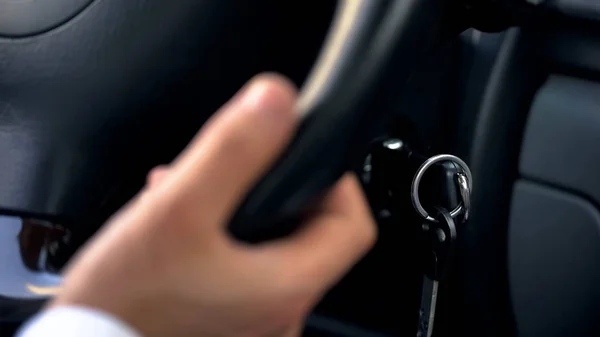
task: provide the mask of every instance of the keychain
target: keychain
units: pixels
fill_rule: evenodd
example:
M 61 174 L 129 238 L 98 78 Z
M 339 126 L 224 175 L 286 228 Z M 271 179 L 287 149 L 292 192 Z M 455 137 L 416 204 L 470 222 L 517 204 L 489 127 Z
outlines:
M 416 211 L 425 221 L 422 226 L 423 254 L 423 281 L 417 337 L 431 337 L 433 332 L 438 294 L 439 282 L 443 280 L 453 256 L 457 233 L 456 224 L 462 224 L 469 218 L 471 204 L 470 199 L 472 188 L 472 176 L 469 168 L 464 161 L 454 155 L 442 154 L 427 159 L 418 169 L 413 179 L 411 187 L 411 195 L 412 203 Z M 454 163 L 461 170 L 455 176 L 456 182 L 460 196 L 460 204 L 450 211 L 442 207 L 436 207 L 437 214 L 432 217 L 422 205 L 419 196 L 419 186 L 426 171 L 435 164 L 446 161 Z

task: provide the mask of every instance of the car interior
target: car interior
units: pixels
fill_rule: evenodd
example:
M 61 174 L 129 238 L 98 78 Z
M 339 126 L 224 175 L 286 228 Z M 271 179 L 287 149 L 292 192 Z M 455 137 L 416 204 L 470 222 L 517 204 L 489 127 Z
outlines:
M 428 158 L 441 154 L 456 156 L 468 165 L 467 170 L 451 162 L 434 164 L 418 189 L 426 212 L 463 206 L 463 221 L 456 221 L 452 253 L 445 261 L 446 271 L 439 284 L 433 336 L 600 336 L 600 279 L 600 146 L 600 88 L 600 2 L 593 0 L 331 0 L 314 1 L 240 0 L 68 0 L 24 1 L 0 0 L 0 336 L 10 336 L 48 301 L 61 282 L 60 272 L 76 251 L 145 184 L 146 173 L 155 166 L 170 162 L 186 145 L 207 119 L 252 76 L 267 71 L 285 74 L 302 90 L 298 108 L 304 115 L 302 126 L 285 154 L 254 189 L 232 219 L 230 229 L 235 238 L 253 243 L 289 234 L 298 227 L 294 218 L 311 200 L 350 169 L 358 174 L 380 231 L 377 245 L 344 279 L 329 292 L 306 321 L 304 336 L 372 337 L 429 335 L 421 332 L 424 273 L 424 243 L 420 235 L 426 222 L 416 209 L 411 189 Z M 468 170 L 466 197 L 455 178 Z

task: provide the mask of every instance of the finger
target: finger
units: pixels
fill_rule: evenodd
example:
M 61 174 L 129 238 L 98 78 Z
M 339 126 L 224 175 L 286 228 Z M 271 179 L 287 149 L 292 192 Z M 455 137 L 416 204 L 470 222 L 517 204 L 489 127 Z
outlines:
M 294 106 L 296 99 L 296 90 L 289 81 L 280 76 L 270 74 L 256 77 L 248 84 L 225 106 L 216 115 L 178 158 L 171 167 L 165 184 L 166 194 L 170 195 L 175 204 L 188 210 L 192 219 L 200 218 L 215 222 L 223 223 L 249 190 L 267 170 L 291 138 L 297 122 L 294 112 Z
M 303 285 L 312 287 L 316 291 L 324 291 L 337 282 L 369 251 L 376 241 L 377 229 L 357 180 L 354 175 L 346 175 L 325 198 L 322 211 L 306 224 L 304 228 L 296 235 L 273 244 L 270 248 L 274 250 L 274 254 L 281 254 L 281 260 L 284 265 L 294 267 L 285 269 L 290 271 L 290 278 Z

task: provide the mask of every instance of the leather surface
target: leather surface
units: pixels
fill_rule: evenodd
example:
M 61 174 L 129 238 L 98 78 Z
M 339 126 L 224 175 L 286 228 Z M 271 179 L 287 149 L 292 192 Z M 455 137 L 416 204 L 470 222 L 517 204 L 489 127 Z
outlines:
M 597 111 L 600 100 L 600 85 L 595 82 L 555 75 L 549 78 L 537 95 L 530 113 L 521 151 L 519 171 L 522 176 L 535 181 L 541 181 L 554 186 L 558 186 L 584 195 L 595 203 L 600 204 L 600 181 L 597 177 L 600 170 L 600 148 L 593 145 L 600 143 L 600 116 Z
M 600 308 L 600 294 L 597 290 L 597 285 L 600 280 L 600 215 L 596 206 L 585 199 L 571 193 L 524 180 L 519 180 L 514 184 L 508 239 L 508 260 L 510 292 L 516 323 L 518 336 L 526 337 L 543 336 L 596 336 L 600 334 L 600 326 L 596 314 Z
M 597 82 L 559 75 L 551 75 L 537 93 L 531 109 L 524 134 L 519 163 L 519 173 L 522 178 L 515 183 L 511 204 L 508 243 L 508 270 L 514 315 L 519 336 L 594 336 L 600 334 L 600 326 L 596 317 L 600 295 L 595 286 L 600 278 L 600 231 L 598 207 L 600 199 L 600 187 L 597 177 L 600 166 L 598 146 L 600 120 L 597 111 L 600 88 Z

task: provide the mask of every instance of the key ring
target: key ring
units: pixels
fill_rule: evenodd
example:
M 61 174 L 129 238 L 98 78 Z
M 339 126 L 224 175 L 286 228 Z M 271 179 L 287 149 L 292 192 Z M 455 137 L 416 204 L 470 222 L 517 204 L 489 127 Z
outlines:
M 471 205 L 470 199 L 471 189 L 469 185 L 470 181 L 465 174 L 461 172 L 457 174 L 457 180 L 464 210 L 463 215 L 463 222 L 467 221 L 470 215 Z
M 418 169 L 413 179 L 411 187 L 411 197 L 414 208 L 425 220 L 432 222 L 439 222 L 435 218 L 429 215 L 420 202 L 419 193 L 419 187 L 422 179 L 426 171 L 436 163 L 447 161 L 452 162 L 458 165 L 461 171 L 457 175 L 457 180 L 460 192 L 461 202 L 457 207 L 450 212 L 450 214 L 453 219 L 464 212 L 465 220 L 468 218 L 470 211 L 470 195 L 472 188 L 472 177 L 471 172 L 467 164 L 461 159 L 456 156 L 448 154 L 440 154 L 427 159 Z

